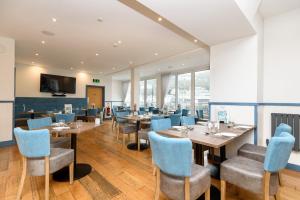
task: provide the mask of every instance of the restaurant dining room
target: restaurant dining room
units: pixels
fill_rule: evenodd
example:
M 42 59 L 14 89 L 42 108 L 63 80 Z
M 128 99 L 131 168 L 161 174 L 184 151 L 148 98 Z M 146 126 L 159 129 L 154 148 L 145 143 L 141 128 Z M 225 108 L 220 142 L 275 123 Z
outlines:
M 0 0 L 0 200 L 40 200 L 260 200 L 300 200 L 300 95 L 298 91 L 300 68 L 300 0 L 134 0 L 21 0 Z

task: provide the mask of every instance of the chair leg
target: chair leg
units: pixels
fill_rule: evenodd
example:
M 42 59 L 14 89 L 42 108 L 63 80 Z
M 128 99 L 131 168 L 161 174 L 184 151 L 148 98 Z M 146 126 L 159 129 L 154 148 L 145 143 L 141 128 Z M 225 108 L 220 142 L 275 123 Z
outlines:
M 226 200 L 226 181 L 222 180 L 221 181 L 221 200 Z
M 17 198 L 15 199 L 20 200 L 21 198 L 22 193 L 25 180 L 26 176 L 27 168 L 27 159 L 26 157 L 22 157 L 23 166 L 21 179 L 20 182 L 17 194 Z
M 122 137 L 123 141 L 122 148 L 124 147 L 126 143 L 125 138 L 126 140 L 125 135 L 125 134 L 122 135 L 123 139 Z
M 120 130 L 119 129 L 119 125 L 116 126 L 117 130 L 117 142 L 119 140 Z
M 190 178 L 189 177 L 185 177 L 185 200 L 190 200 Z
M 265 200 L 269 200 L 269 194 L 270 196 L 269 192 L 270 184 L 270 179 L 271 173 L 266 171 L 264 175 L 264 181 L 263 185 L 264 183 L 263 194 L 264 195 L 263 198 Z
M 157 168 L 156 181 L 155 197 L 154 199 L 157 200 L 159 199 L 160 193 L 160 170 L 161 169 Z
M 210 200 L 210 187 L 206 190 L 205 195 L 205 200 Z
M 69 166 L 69 180 L 70 184 L 73 184 L 74 176 L 74 162 L 72 162 Z
M 138 145 L 137 143 L 138 147 L 138 151 L 140 151 L 140 139 L 138 135 L 135 137 L 137 137 Z
M 50 164 L 49 161 L 49 157 L 47 157 L 49 156 L 45 157 L 45 200 L 49 200 L 49 175 L 50 177 L 49 164 Z

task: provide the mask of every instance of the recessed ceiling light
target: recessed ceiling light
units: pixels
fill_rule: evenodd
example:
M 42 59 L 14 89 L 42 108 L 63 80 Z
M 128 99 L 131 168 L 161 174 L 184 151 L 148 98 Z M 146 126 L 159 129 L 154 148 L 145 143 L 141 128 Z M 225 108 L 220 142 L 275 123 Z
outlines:
M 100 17 L 96 20 L 99 22 L 103 22 L 103 18 L 101 17 Z
M 35 62 L 31 62 L 31 64 L 35 64 Z
M 183 67 L 185 64 L 182 64 Z
M 99 53 L 94 54 L 97 56 L 99 56 Z
M 35 53 L 35 56 L 39 56 L 39 53 Z
M 56 18 L 52 18 L 52 21 L 55 22 L 58 20 Z
M 197 43 L 199 41 L 196 39 L 194 39 L 194 42 Z
M 158 21 L 162 21 L 162 18 L 160 17 L 159 16 Z
M 40 42 L 43 44 L 47 43 L 43 40 L 43 41 Z
M 117 42 L 120 44 L 122 44 L 122 41 L 120 40 Z
M 70 70 L 73 70 L 73 67 L 70 67 Z
M 82 64 L 84 64 L 84 61 L 79 62 Z
M 158 53 L 154 53 L 155 56 L 158 56 Z
M 115 70 L 116 68 L 117 67 L 113 67 L 112 70 Z

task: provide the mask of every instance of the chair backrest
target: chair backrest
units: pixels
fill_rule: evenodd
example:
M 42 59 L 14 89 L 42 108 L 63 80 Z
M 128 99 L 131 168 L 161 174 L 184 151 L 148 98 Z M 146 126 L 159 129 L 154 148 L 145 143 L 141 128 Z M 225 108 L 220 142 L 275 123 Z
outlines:
M 289 125 L 282 123 L 280 125 L 276 127 L 275 131 L 274 136 L 279 136 L 282 132 L 286 132 L 290 134 L 292 133 L 292 129 Z
M 152 111 L 153 114 L 159 114 L 159 108 L 154 108 Z
M 116 121 L 119 122 L 123 122 L 125 119 L 120 118 L 123 117 L 127 115 L 129 115 L 129 111 L 118 111 L 114 114 L 116 114 Z
M 180 126 L 181 118 L 181 114 L 172 114 L 171 116 L 170 114 L 171 125 L 174 126 Z
M 97 109 L 93 108 L 95 109 L 88 109 L 87 111 L 87 115 L 90 116 L 97 116 Z
M 48 126 L 51 126 L 52 122 L 52 118 L 50 117 L 47 117 L 43 118 L 33 119 L 29 119 L 28 118 L 27 123 L 29 130 L 38 129 Z
M 56 122 L 60 122 L 58 121 L 63 120 L 67 123 L 67 122 L 71 122 L 75 121 L 75 113 L 72 113 L 68 114 L 56 114 L 55 117 Z
M 264 162 L 264 168 L 266 171 L 273 172 L 277 172 L 282 169 L 286 167 L 287 164 L 295 142 L 295 138 L 290 134 L 286 132 L 282 132 L 279 136 L 276 136 L 272 137 L 268 146 Z
M 163 119 L 151 120 L 151 126 L 152 130 L 157 132 L 158 131 L 162 130 L 166 130 L 172 127 L 171 125 L 171 121 L 170 118 L 165 118 Z
M 35 130 L 27 131 L 20 128 L 16 128 L 15 127 L 14 132 L 19 150 L 22 155 L 29 158 L 40 157 L 49 156 L 50 154 L 50 135 L 49 130 L 45 129 L 41 130 Z
M 153 116 L 151 116 L 151 120 L 153 120 L 164 119 L 164 117 L 163 116 L 155 115 Z
M 138 113 L 138 115 L 144 115 L 145 113 L 145 111 L 139 110 Z
M 177 139 L 179 138 L 169 138 L 161 136 L 152 131 L 148 133 L 151 145 L 152 155 L 155 165 L 157 166 L 164 172 L 171 175 L 183 177 L 187 177 L 191 176 L 192 156 L 192 143 L 189 139 L 185 138 Z
M 182 114 L 182 113 L 181 109 L 177 109 L 174 113 L 175 114 Z
M 182 109 L 182 116 L 188 116 L 189 110 L 187 109 Z
M 139 111 L 145 111 L 145 108 L 143 107 L 139 107 Z
M 149 112 L 152 112 L 154 108 L 155 107 L 150 107 L 148 108 Z
M 193 116 L 182 116 L 181 119 L 181 125 L 185 126 L 188 125 L 195 125 L 195 117 Z
M 204 111 L 200 109 L 198 110 L 196 110 L 197 115 L 198 119 L 203 119 L 204 117 Z

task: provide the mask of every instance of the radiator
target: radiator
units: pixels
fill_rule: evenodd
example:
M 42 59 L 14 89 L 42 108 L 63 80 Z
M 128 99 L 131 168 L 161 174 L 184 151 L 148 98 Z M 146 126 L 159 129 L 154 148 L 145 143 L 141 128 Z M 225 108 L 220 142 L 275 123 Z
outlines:
M 271 116 L 271 122 L 272 136 L 274 135 L 276 127 L 281 123 L 283 123 L 287 124 L 292 127 L 292 134 L 295 138 L 295 142 L 293 150 L 295 151 L 299 151 L 300 150 L 300 146 L 299 135 L 300 135 L 299 130 L 299 121 L 300 115 L 298 114 L 290 114 L 276 113 L 272 113 Z

